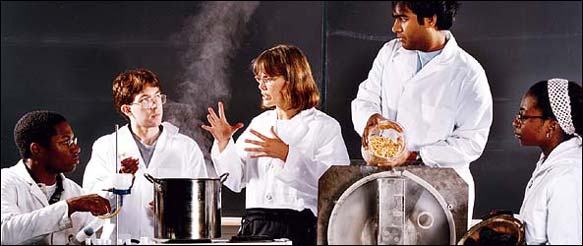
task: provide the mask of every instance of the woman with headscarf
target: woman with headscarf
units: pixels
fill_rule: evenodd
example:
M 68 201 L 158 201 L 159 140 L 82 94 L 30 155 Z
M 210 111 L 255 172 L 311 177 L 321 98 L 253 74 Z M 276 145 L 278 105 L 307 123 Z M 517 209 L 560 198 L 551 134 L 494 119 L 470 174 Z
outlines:
M 581 208 L 582 202 L 582 144 L 581 139 L 583 123 L 582 94 L 582 87 L 576 83 L 561 79 L 552 79 L 536 83 L 526 92 L 521 101 L 520 110 L 513 121 L 514 131 L 516 137 L 522 146 L 537 146 L 543 151 L 530 180 L 527 185 L 523 202 L 520 212 L 520 217 L 525 225 L 527 244 L 582 244 L 582 238 Z

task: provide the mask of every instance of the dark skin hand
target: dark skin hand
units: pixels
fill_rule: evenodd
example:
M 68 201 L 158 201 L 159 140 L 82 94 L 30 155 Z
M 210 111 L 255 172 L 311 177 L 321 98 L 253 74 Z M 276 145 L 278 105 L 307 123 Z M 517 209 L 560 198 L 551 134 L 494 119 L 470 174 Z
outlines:
M 363 132 L 363 136 L 361 139 L 363 147 L 368 147 L 368 139 L 367 137 L 370 131 L 374 126 L 378 126 L 382 128 L 393 128 L 397 129 L 401 131 L 403 130 L 399 125 L 395 124 L 391 121 L 390 121 L 385 118 L 380 114 L 376 113 L 371 116 L 368 121 Z M 404 165 L 408 161 L 415 160 L 418 154 L 417 152 L 411 152 L 405 149 L 405 152 L 398 158 L 389 162 L 378 163 L 378 166 L 387 167 L 394 167 Z
M 386 121 L 386 122 L 386 124 L 391 124 L 380 114 L 376 113 L 372 115 L 371 115 L 367 122 L 366 126 L 365 126 L 361 140 L 362 142 L 362 146 L 366 148 L 367 146 L 368 148 L 368 139 L 367 137 L 371 128 L 380 124 L 384 122 L 382 121 Z M 395 129 L 396 128 L 400 129 L 401 128 L 395 125 Z
M 69 216 L 75 212 L 91 212 L 92 215 L 97 216 L 102 215 L 108 213 L 111 209 L 110 204 L 108 200 L 96 194 L 89 194 L 68 199 L 67 202 L 69 208 L 68 213 Z
M 148 204 L 148 208 L 153 212 L 154 212 L 154 201 L 150 201 Z
M 368 145 L 368 140 L 367 135 L 368 137 L 369 132 L 374 126 L 378 126 L 381 128 L 392 128 L 400 130 L 398 131 L 403 131 L 403 129 L 398 125 L 393 122 L 388 120 L 381 115 L 377 113 L 376 113 L 372 115 L 371 115 L 367 122 L 366 126 L 365 126 L 361 140 L 362 142 L 362 146 L 366 148 Z

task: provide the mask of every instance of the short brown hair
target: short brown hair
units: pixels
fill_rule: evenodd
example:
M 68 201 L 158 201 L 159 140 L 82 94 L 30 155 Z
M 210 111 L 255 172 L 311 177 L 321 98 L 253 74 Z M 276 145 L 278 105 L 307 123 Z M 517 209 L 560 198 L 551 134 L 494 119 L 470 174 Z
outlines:
M 159 79 L 156 74 L 147 69 L 139 68 L 138 69 L 126 71 L 120 74 L 114 79 L 112 91 L 113 93 L 114 105 L 117 112 L 129 122 L 129 118 L 121 111 L 121 106 L 132 103 L 136 95 L 142 91 L 146 85 L 159 88 L 161 91 Z
M 251 68 L 255 76 L 264 73 L 270 77 L 283 75 L 287 82 L 284 86 L 282 92 L 284 99 L 290 108 L 303 110 L 318 106 L 320 98 L 318 89 L 313 77 L 309 63 L 306 57 L 300 49 L 292 45 L 281 44 L 264 51 L 256 58 L 251 62 Z

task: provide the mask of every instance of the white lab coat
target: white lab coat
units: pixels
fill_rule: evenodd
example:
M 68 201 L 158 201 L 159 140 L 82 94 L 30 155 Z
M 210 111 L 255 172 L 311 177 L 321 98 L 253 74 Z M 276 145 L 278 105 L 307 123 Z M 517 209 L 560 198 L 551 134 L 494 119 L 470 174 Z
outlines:
M 467 182 L 469 190 L 468 215 L 468 226 L 471 220 L 474 200 L 474 182 L 469 167 L 469 163 L 480 157 L 485 147 L 493 117 L 492 106 L 492 98 L 485 72 L 476 60 L 458 46 L 454 37 L 449 31 L 444 31 L 448 40 L 441 53 L 430 61 L 416 74 L 417 56 L 416 51 L 403 49 L 398 38 L 388 42 L 382 47 L 374 61 L 367 79 L 360 84 L 357 96 L 352 102 L 352 119 L 355 129 L 361 136 L 367 121 L 373 113 L 379 113 L 387 118 L 398 122 L 405 128 L 407 147 L 410 151 L 419 151 L 424 163 L 433 167 L 451 167 Z
M 129 156 L 139 159 L 139 166 L 130 195 L 124 196 L 122 210 L 118 217 L 118 234 L 128 234 L 133 238 L 147 237 L 154 238 L 154 217 L 148 206 L 149 202 L 153 201 L 154 190 L 152 183 L 145 179 L 144 173 L 148 173 L 156 178 L 172 177 L 187 178 L 197 178 L 208 177 L 206 166 L 201 150 L 194 140 L 178 132 L 178 128 L 164 121 L 162 132 L 157 141 L 155 149 L 147 169 L 136 144 L 127 124 L 118 130 L 118 153 L 120 161 Z M 94 143 L 91 158 L 85 170 L 83 181 L 83 188 L 88 192 L 96 192 L 105 196 L 113 197 L 111 193 L 105 193 L 101 190 L 113 187 L 111 176 L 116 172 L 115 159 L 115 132 L 100 138 Z M 115 199 L 110 202 L 115 206 Z M 118 164 L 117 170 L 122 166 Z
M 224 184 L 234 192 L 240 192 L 242 188 L 246 187 L 246 208 L 261 208 L 290 209 L 298 211 L 309 208 L 316 217 L 317 211 L 318 179 L 331 165 L 350 165 L 350 160 L 342 137 L 340 125 L 337 120 L 314 108 L 301 111 L 290 120 L 277 120 L 276 110 L 268 110 L 253 119 L 247 128 L 239 137 L 236 143 L 231 139 L 225 149 L 219 153 L 217 141 L 215 141 L 211 150 L 211 157 L 218 174 L 229 172 L 230 174 Z M 274 138 L 270 130 L 273 125 L 278 135 L 289 147 L 289 152 L 285 163 L 280 159 L 268 157 L 250 158 L 251 153 L 244 151 L 245 147 L 258 147 L 244 142 L 245 139 L 259 139 L 249 131 L 253 129 L 268 137 Z
M 60 201 L 50 205 L 46 196 L 29 174 L 22 159 L 17 164 L 9 168 L 5 168 L 1 169 L 1 244 L 22 244 L 26 245 L 33 244 L 65 244 L 69 243 L 69 237 L 74 236 L 86 225 L 94 218 L 89 212 L 75 212 L 69 218 L 68 211 L 67 199 L 83 195 L 83 189 L 73 181 L 61 174 L 63 181 L 63 187 L 64 191 L 61 195 Z
M 552 151 L 544 162 L 544 153 L 540 158 L 525 191 L 525 194 L 519 217 L 523 220 L 525 227 L 527 244 L 582 244 L 582 156 L 582 149 L 580 139 L 573 138 L 560 144 Z

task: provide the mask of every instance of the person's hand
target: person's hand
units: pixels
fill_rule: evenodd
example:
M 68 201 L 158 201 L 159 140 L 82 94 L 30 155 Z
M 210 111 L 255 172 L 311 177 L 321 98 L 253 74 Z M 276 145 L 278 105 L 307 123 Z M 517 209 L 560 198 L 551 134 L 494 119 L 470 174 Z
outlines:
M 121 167 L 119 171 L 121 173 L 130 173 L 134 175 L 137 171 L 139 167 L 139 159 L 131 157 L 128 157 L 121 161 Z
M 275 132 L 273 125 L 271 128 L 271 132 L 275 138 L 269 138 L 252 129 L 249 131 L 253 134 L 259 138 L 260 140 L 245 139 L 245 143 L 253 144 L 259 146 L 254 148 L 246 148 L 243 150 L 250 152 L 254 152 L 257 154 L 253 154 L 249 157 L 253 158 L 264 157 L 269 157 L 278 158 L 285 162 L 289 151 L 289 146 L 284 142 L 278 136 Z
M 153 200 L 149 202 L 148 205 L 149 210 L 153 213 L 154 211 L 154 201 Z
M 108 213 L 111 209 L 110 204 L 108 200 L 96 194 L 85 195 L 71 198 L 66 201 L 68 205 L 68 214 L 69 216 L 75 212 L 91 212 L 92 215 L 97 216 L 102 215 Z
M 381 114 L 377 113 L 371 115 L 367 122 L 366 126 L 365 126 L 361 140 L 362 144 L 363 147 L 366 148 L 368 147 L 368 137 L 367 137 L 369 132 L 372 127 L 378 125 L 380 121 L 385 120 L 385 119 Z
M 225 116 L 223 104 L 219 100 L 218 105 L 219 114 L 218 117 L 214 110 L 210 106 L 208 109 L 207 119 L 211 126 L 206 125 L 202 125 L 201 127 L 211 133 L 215 139 L 218 143 L 220 151 L 224 150 L 233 134 L 239 129 L 245 125 L 242 123 L 238 123 L 233 126 L 230 125 Z

